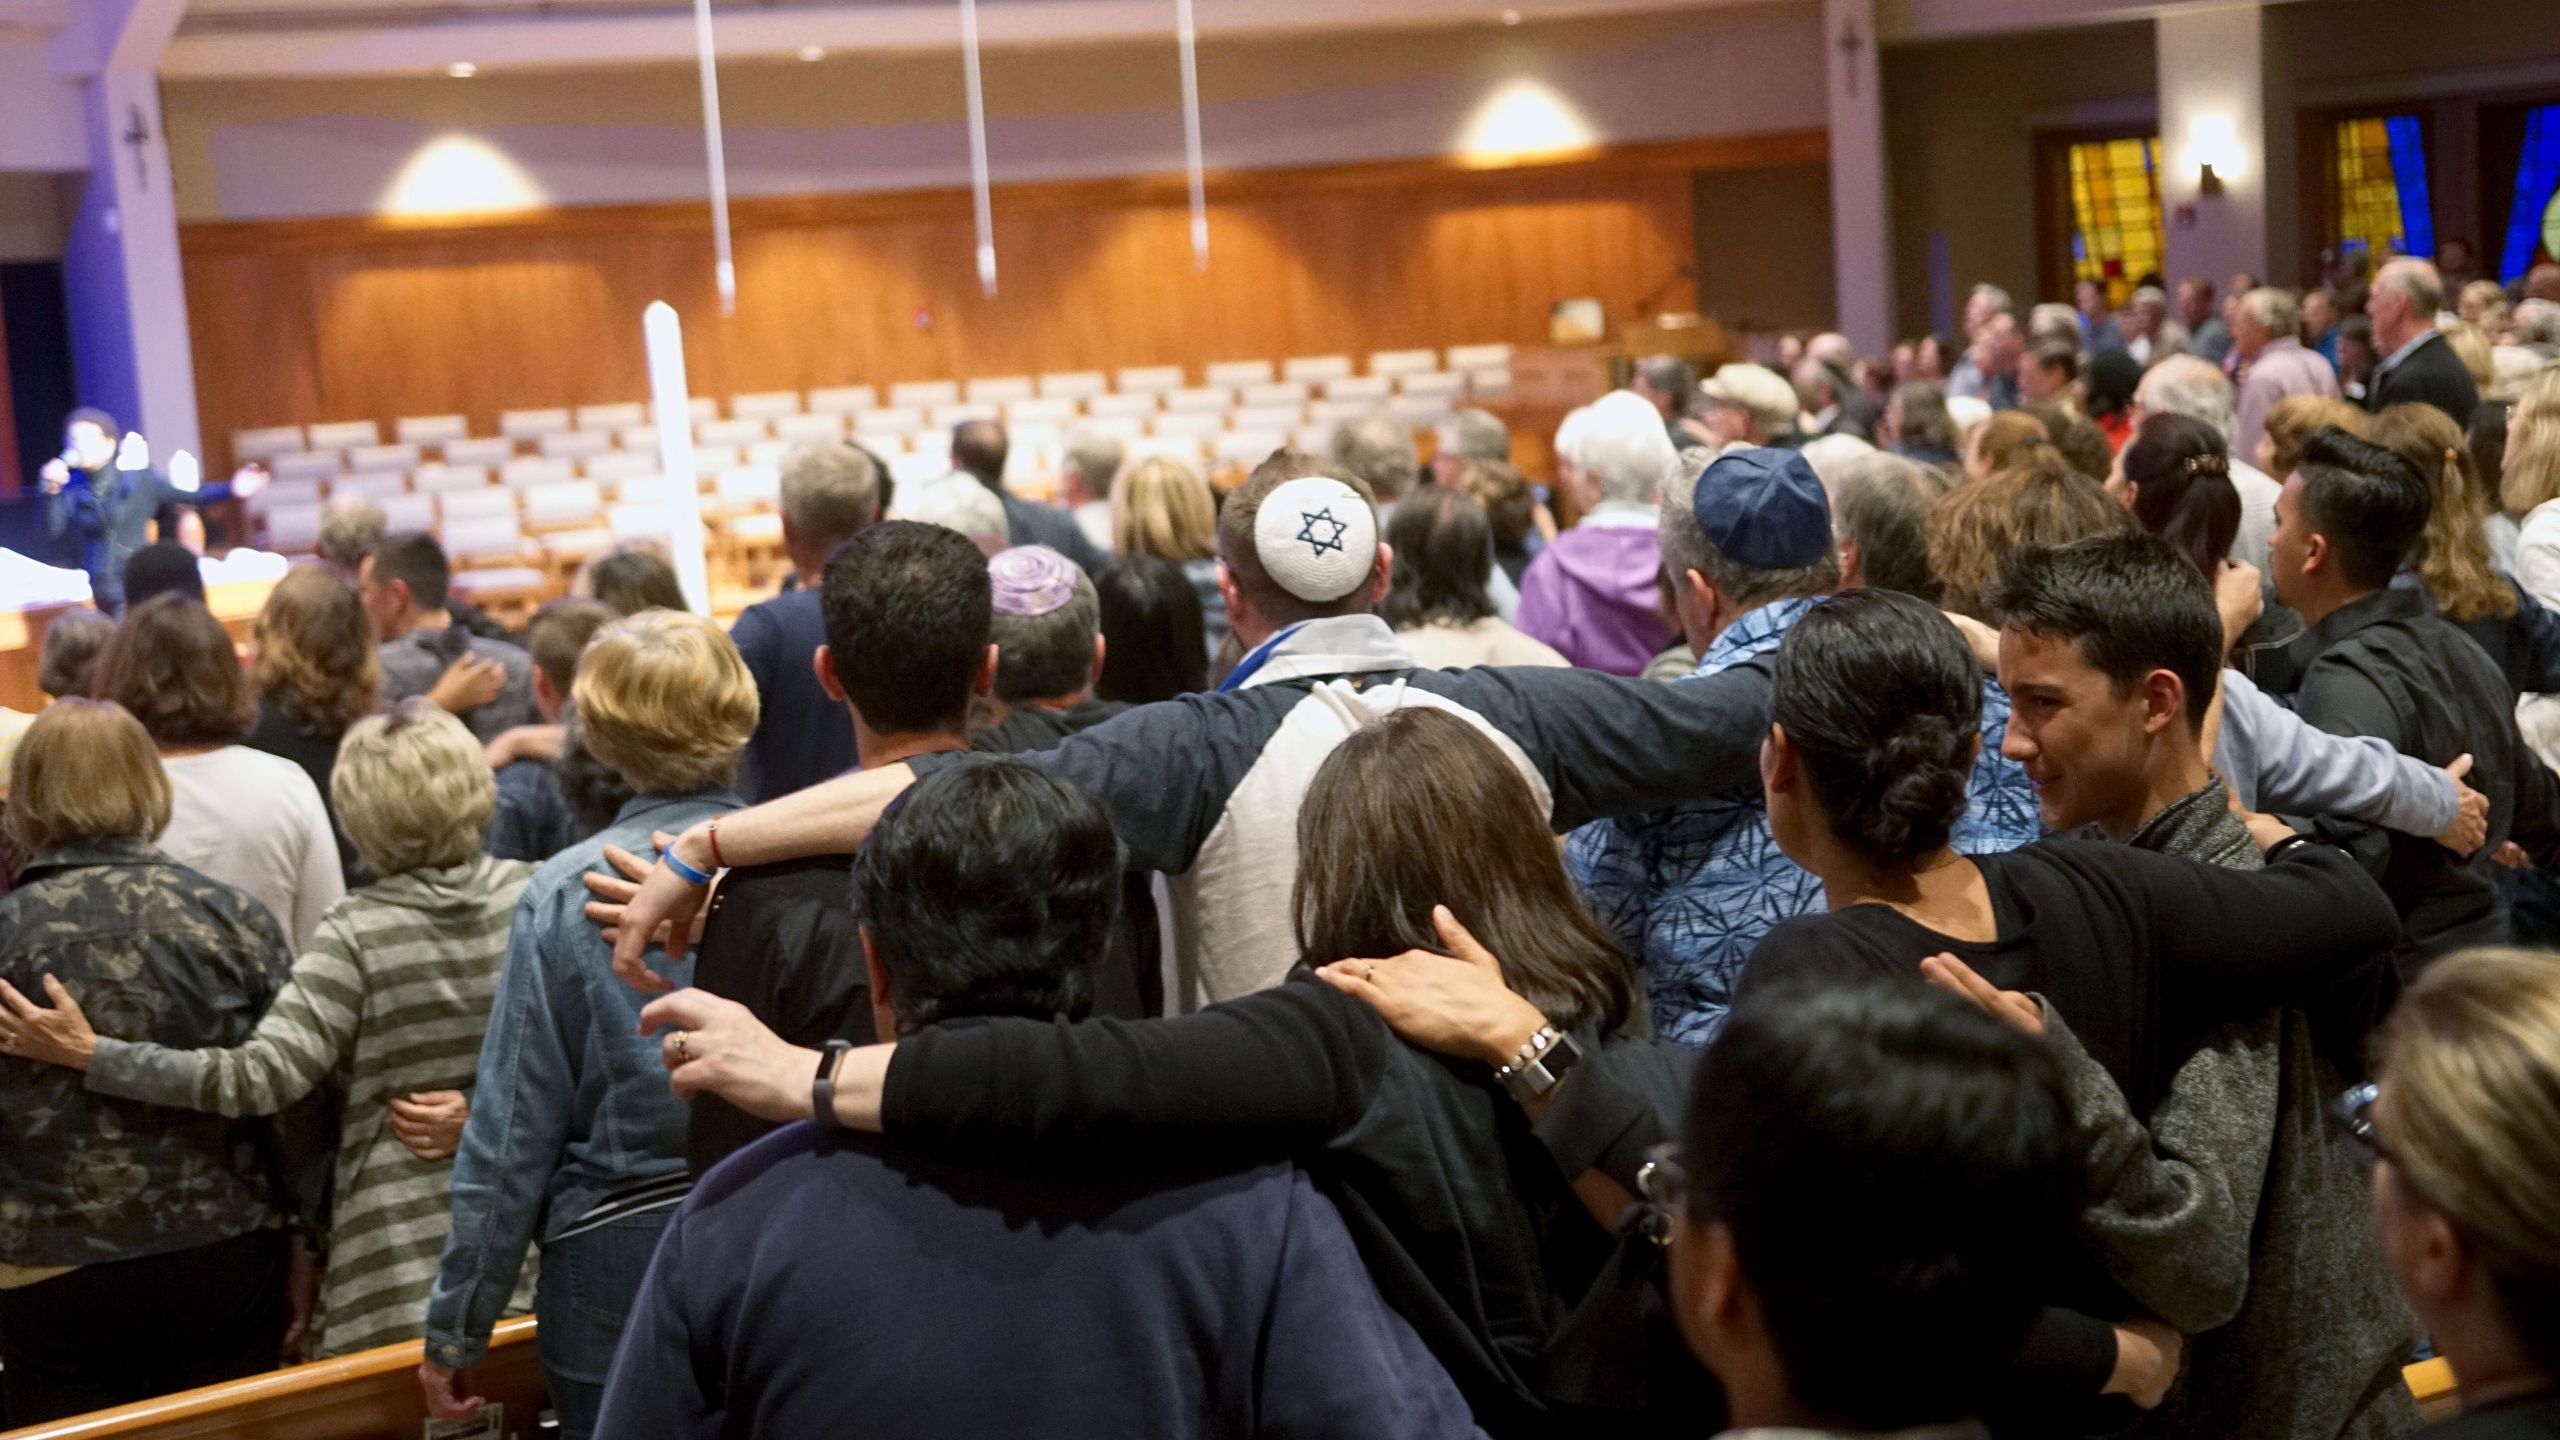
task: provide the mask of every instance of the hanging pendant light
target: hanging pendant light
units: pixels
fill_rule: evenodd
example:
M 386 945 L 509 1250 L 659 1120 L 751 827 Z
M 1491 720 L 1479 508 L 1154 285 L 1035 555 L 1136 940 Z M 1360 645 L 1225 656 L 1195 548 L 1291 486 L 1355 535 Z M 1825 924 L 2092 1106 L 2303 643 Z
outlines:
M 698 62 L 714 230 L 715 278 L 723 315 L 734 315 L 736 304 L 736 276 L 730 225 L 723 130 L 713 37 L 711 0 L 694 0 Z
M 1190 212 L 1190 235 L 1196 270 L 1206 272 L 1209 256 L 1209 235 L 1205 196 L 1205 184 L 1193 0 L 1176 0 L 1178 39 L 1184 113 Z
M 967 105 L 969 116 L 976 236 L 976 263 L 983 294 L 992 299 L 997 295 L 997 264 L 992 225 L 991 199 L 976 0 L 960 0 Z

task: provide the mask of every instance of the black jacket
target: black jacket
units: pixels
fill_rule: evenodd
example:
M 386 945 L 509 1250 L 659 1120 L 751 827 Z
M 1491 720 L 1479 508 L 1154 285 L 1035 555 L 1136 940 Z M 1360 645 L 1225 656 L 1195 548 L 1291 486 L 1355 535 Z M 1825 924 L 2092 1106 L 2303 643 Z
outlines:
M 2464 946 L 2504 941 L 2507 926 L 2490 855 L 2512 837 L 2542 864 L 2560 857 L 2560 784 L 2525 745 L 2514 724 L 2515 694 L 2490 658 L 2458 628 L 2435 614 L 2422 592 L 2396 586 L 2359 598 L 2312 626 L 2300 648 L 2308 658 L 2294 706 L 2306 721 L 2338 735 L 2381 737 L 2405 754 L 2441 766 L 2468 752 L 2476 763 L 2467 783 L 2490 798 L 2489 837 L 2483 848 L 2466 862 L 2431 840 L 2322 820 L 2323 832 L 2351 847 L 2375 874 L 2401 914 L 2406 934 L 2396 958 L 2409 979 L 2433 957 Z
M 1301 1162 L 1340 1209 L 1379 1288 L 1456 1380 L 1480 1423 L 1496 1437 L 1626 1433 L 1627 1417 L 1568 1411 L 1549 1400 L 1550 1349 L 1572 1308 L 1592 1286 L 1614 1247 L 1571 1194 L 1557 1157 L 1483 1065 L 1432 1055 L 1400 1041 L 1371 1008 L 1300 969 L 1283 985 L 1166 1021 L 1073 1023 L 1000 1020 L 967 1029 L 933 1028 L 900 1044 L 884 1082 L 883 1131 L 903 1143 L 1024 1162 L 1102 1164 L 1179 1154 L 1203 1163 Z M 1621 1037 L 1599 1048 L 1614 1060 L 1653 1062 L 1620 1069 L 1651 1097 L 1659 1125 L 1674 1124 L 1692 1057 L 1677 1047 Z
M 2366 409 L 2377 412 L 2392 404 L 2425 402 L 2447 413 L 2459 427 L 2467 427 L 2480 401 L 2476 383 L 2464 362 L 2440 333 L 2431 333 L 2399 363 L 2380 373 L 2370 385 L 2365 398 Z
M 850 856 L 838 853 L 737 869 L 722 879 L 697 952 L 695 986 L 743 1004 L 790 1044 L 815 1047 L 835 1037 L 864 1045 L 876 1040 L 866 969 L 850 902 Z M 687 1164 L 697 1179 L 722 1159 L 776 1128 L 707 1092 L 692 1101 L 687 1140 Z

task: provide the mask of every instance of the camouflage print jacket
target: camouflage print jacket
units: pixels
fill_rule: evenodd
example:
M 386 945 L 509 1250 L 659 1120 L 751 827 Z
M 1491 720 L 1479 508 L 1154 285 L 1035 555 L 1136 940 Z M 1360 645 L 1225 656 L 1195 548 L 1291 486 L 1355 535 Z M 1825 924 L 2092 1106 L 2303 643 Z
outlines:
M 0 1055 L 0 1263 L 24 1267 L 82 1265 L 183 1250 L 283 1223 L 307 1158 L 277 1145 L 272 1124 L 159 1107 L 86 1092 L 81 1072 Z M 245 893 L 200 875 L 140 841 L 107 841 L 54 849 L 25 867 L 18 889 L 0 901 L 0 976 L 28 995 L 42 995 L 40 976 L 51 974 L 73 990 L 99 1034 L 187 1048 L 237 1045 L 246 1040 L 289 972 L 291 953 L 271 913 Z

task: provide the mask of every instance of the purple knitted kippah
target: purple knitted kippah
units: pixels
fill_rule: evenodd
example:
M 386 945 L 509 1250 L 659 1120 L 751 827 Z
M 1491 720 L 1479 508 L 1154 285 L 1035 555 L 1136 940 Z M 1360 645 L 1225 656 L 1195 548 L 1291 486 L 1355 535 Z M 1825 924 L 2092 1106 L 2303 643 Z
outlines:
M 994 614 L 1013 617 L 1032 617 L 1047 614 L 1069 603 L 1076 595 L 1081 573 L 1076 565 L 1058 552 L 1045 546 L 1027 545 L 1010 548 L 996 554 L 989 562 Z

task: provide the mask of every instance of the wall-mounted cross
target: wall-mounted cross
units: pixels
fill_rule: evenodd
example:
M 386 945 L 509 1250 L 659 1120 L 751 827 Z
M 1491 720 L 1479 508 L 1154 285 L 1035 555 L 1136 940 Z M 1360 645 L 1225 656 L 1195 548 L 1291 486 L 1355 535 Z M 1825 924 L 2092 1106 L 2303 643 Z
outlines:
M 150 129 L 138 104 L 129 105 L 129 119 L 127 128 L 118 138 L 133 149 L 138 188 L 148 189 L 147 147 L 153 137 Z
M 1851 17 L 1844 20 L 1836 45 L 1843 59 L 1847 94 L 1854 99 L 1858 94 L 1860 73 L 1859 56 L 1865 45 L 1855 19 Z

